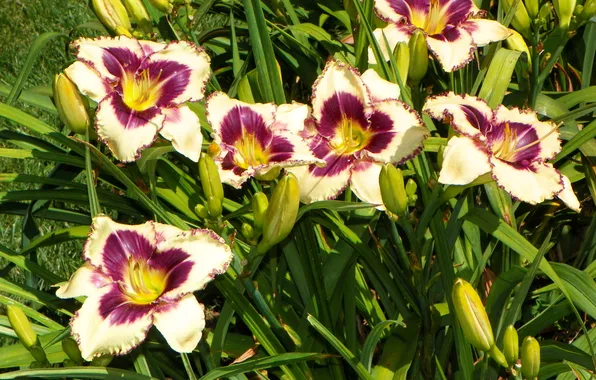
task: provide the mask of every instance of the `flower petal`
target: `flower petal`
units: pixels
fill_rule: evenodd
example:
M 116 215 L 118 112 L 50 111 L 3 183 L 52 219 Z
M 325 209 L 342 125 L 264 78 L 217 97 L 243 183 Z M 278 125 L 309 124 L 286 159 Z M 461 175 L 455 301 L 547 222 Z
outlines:
M 573 190 L 571 183 L 568 177 L 564 175 L 561 175 L 562 177 L 564 188 L 557 196 L 560 200 L 564 202 L 569 208 L 577 212 L 581 212 L 581 205 L 576 195 Z
M 318 124 L 318 132 L 324 136 L 328 137 L 332 137 L 335 133 L 338 121 L 345 117 L 359 121 L 361 125 L 365 125 L 365 118 L 364 114 L 370 103 L 370 99 L 367 88 L 357 72 L 348 65 L 334 61 L 329 61 L 321 74 L 315 82 L 313 86 L 313 94 L 312 99 L 313 111 L 313 115 Z
M 95 70 L 85 63 L 78 61 L 76 61 L 64 70 L 66 74 L 77 86 L 80 92 L 97 102 L 101 101 L 111 90 L 109 85 Z
M 500 104 L 495 113 L 495 125 L 503 124 L 507 122 L 512 124 L 516 123 L 525 124 L 534 130 L 539 141 L 539 152 L 536 153 L 536 158 L 542 160 L 549 160 L 555 157 L 561 151 L 561 143 L 559 139 L 559 133 L 555 124 L 551 122 L 542 122 L 538 120 L 536 113 L 529 110 L 523 111 L 517 108 L 510 109 Z M 518 136 L 519 140 L 524 136 Z M 520 147 L 524 145 L 518 144 Z
M 114 38 L 108 37 L 101 37 L 96 39 L 82 38 L 77 40 L 73 43 L 73 47 L 77 50 L 77 56 L 78 60 L 86 63 L 96 70 L 101 77 L 106 79 L 111 82 L 118 80 L 126 73 L 134 73 L 139 67 L 145 56 L 143 49 L 136 39 L 123 36 L 119 36 Z
M 374 104 L 374 110 L 370 117 L 370 131 L 373 133 L 370 141 L 365 148 L 367 156 L 379 162 L 383 162 L 401 163 L 417 154 L 422 147 L 422 143 L 429 134 L 429 132 L 415 112 L 409 109 L 401 102 L 397 100 L 388 100 Z
M 439 0 L 439 4 L 441 11 L 441 16 L 445 21 L 446 24 L 453 25 L 457 25 L 461 23 L 466 20 L 469 16 L 477 14 L 480 11 L 475 4 L 473 0 Z
M 285 130 L 297 135 L 303 132 L 307 123 L 311 116 L 311 110 L 309 106 L 301 103 L 294 102 L 290 104 L 283 104 L 278 106 L 275 112 L 275 121 L 271 128 L 273 130 Z
M 213 231 L 205 229 L 197 229 L 181 232 L 178 236 L 159 242 L 156 252 L 151 258 L 149 262 L 152 268 L 165 270 L 168 274 L 168 281 L 165 292 L 162 297 L 166 299 L 174 299 L 182 295 L 201 289 L 218 274 L 225 272 L 232 258 L 232 253 L 229 246 Z
M 93 219 L 92 231 L 83 249 L 83 256 L 87 261 L 115 281 L 123 281 L 125 269 L 128 265 L 128 260 L 131 255 L 136 259 L 140 259 L 147 260 L 154 252 L 156 245 L 155 229 L 151 221 L 141 225 L 127 225 L 114 222 L 108 216 L 100 215 Z
M 497 21 L 482 19 L 470 19 L 459 25 L 463 28 L 471 35 L 475 45 L 478 46 L 484 46 L 490 43 L 507 39 L 513 32 Z
M 165 48 L 154 53 L 149 56 L 144 64 L 152 72 L 161 72 L 160 81 L 163 87 L 162 93 L 168 100 L 161 99 L 160 102 L 169 104 L 179 104 L 189 101 L 198 101 L 203 99 L 205 90 L 206 84 L 210 76 L 210 59 L 203 49 L 190 42 L 184 41 L 176 41 L 168 44 Z
M 353 166 L 351 174 L 350 183 L 351 189 L 358 198 L 363 201 L 375 205 L 378 210 L 385 210 L 383 204 L 379 182 L 379 176 L 383 165 L 374 162 L 360 161 Z
M 541 164 L 538 163 L 529 167 L 524 167 L 516 166 L 493 157 L 491 158 L 492 174 L 498 185 L 508 192 L 512 197 L 531 204 L 537 204 L 547 199 L 551 199 L 563 190 L 563 180 L 561 175 L 552 165 L 547 163 Z
M 266 139 L 267 130 L 267 126 L 273 122 L 276 106 L 270 103 L 266 104 L 250 104 L 242 102 L 238 100 L 229 98 L 227 94 L 221 92 L 217 92 L 210 96 L 206 103 L 207 117 L 213 129 L 214 133 L 213 137 L 218 144 L 234 145 L 243 136 L 248 133 L 258 136 L 260 141 Z
M 422 111 L 427 113 L 436 119 L 448 121 L 453 128 L 460 134 L 482 140 L 486 139 L 484 135 L 490 125 L 493 118 L 493 111 L 486 102 L 478 98 L 467 95 L 457 95 L 451 92 L 444 95 L 430 98 L 425 104 Z
M 255 175 L 256 171 L 255 169 L 250 167 L 246 169 L 239 167 L 234 161 L 235 150 L 228 151 L 224 151 L 225 155 L 223 158 L 215 160 L 216 165 L 217 165 L 222 183 L 224 183 L 239 189 L 241 188 L 242 184 Z
M 491 169 L 488 154 L 484 148 L 476 141 L 467 137 L 451 137 L 444 152 L 442 168 L 438 179 L 440 183 L 452 185 L 465 185 L 470 183 L 483 174 L 488 173 Z
M 381 78 L 376 71 L 372 69 L 367 69 L 361 76 L 362 79 L 367 87 L 369 88 L 371 97 L 373 102 L 378 102 L 391 99 L 399 99 L 400 93 L 400 88 L 398 84 L 393 83 Z
M 161 109 L 165 117 L 162 128 L 160 131 L 161 136 L 171 141 L 173 146 L 177 151 L 195 162 L 199 161 L 203 139 L 201 131 L 200 121 L 197 115 L 187 106 L 183 105 L 184 106 Z
M 95 125 L 99 138 L 105 143 L 116 158 L 123 162 L 130 162 L 135 160 L 140 156 L 140 152 L 146 147 L 151 145 L 156 137 L 158 130 L 162 127 L 164 116 L 158 108 L 151 108 L 145 111 L 139 112 L 131 110 L 125 106 L 118 94 L 113 93 L 102 100 L 97 109 Z
M 302 203 L 311 203 L 317 201 L 333 199 L 340 195 L 347 186 L 350 178 L 353 156 L 337 156 L 334 151 L 330 148 L 327 141 L 318 135 L 311 144 L 315 156 L 325 160 L 327 166 L 323 167 L 319 167 L 315 165 L 287 168 L 286 170 L 294 174 L 298 181 L 300 188 L 300 195 Z
M 86 299 L 82 307 L 77 312 L 70 323 L 72 333 L 78 343 L 83 359 L 90 361 L 93 357 L 108 353 L 116 355 L 125 354 L 140 344 L 145 338 L 147 332 L 152 324 L 152 314 L 154 306 L 150 304 L 146 305 L 139 305 L 127 300 L 120 290 L 118 284 L 112 284 L 101 288 L 98 292 L 91 295 Z
M 428 6 L 425 5 L 426 1 L 414 0 L 416 1 L 396 0 L 376 0 L 374 3 L 375 11 L 380 18 L 388 22 L 394 23 L 398 23 L 405 19 L 410 21 L 411 15 L 410 3 L 420 4 L 419 8 L 428 10 Z
M 473 53 L 476 49 L 471 36 L 465 29 L 448 25 L 441 33 L 427 37 L 427 43 L 429 48 L 437 58 L 443 68 L 447 73 L 458 69 L 464 66 L 473 59 Z
M 399 24 L 390 24 L 384 28 L 378 28 L 373 31 L 373 34 L 377 42 L 386 61 L 390 61 L 390 56 L 399 42 L 408 42 L 411 35 L 410 29 Z M 371 47 L 368 47 L 368 64 L 376 64 L 378 63 Z M 386 38 L 387 43 L 384 42 Z
M 111 283 L 112 281 L 103 275 L 103 273 L 88 263 L 85 263 L 71 275 L 70 279 L 59 287 L 56 292 L 56 296 L 63 299 L 84 296 L 89 296 L 94 293 L 100 288 Z
M 158 308 L 154 314 L 154 323 L 156 327 L 162 334 L 165 338 L 169 346 L 175 351 L 188 353 L 193 351 L 200 341 L 205 324 L 205 319 L 203 307 L 197 300 L 193 294 L 188 294 L 177 301 Z

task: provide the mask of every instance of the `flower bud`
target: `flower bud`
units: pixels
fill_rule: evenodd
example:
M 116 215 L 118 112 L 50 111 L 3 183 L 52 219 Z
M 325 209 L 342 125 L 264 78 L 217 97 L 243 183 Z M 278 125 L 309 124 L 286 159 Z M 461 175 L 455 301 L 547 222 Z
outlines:
M 393 51 L 393 53 L 397 67 L 398 72 L 402 82 L 405 86 L 407 80 L 410 62 L 410 53 L 407 42 L 399 42 Z
M 94 12 L 103 25 L 112 32 L 118 35 L 124 35 L 130 37 L 132 28 L 129 17 L 124 6 L 120 0 L 93 0 L 91 1 Z
M 411 178 L 409 178 L 406 184 L 405 189 L 406 193 L 408 196 L 409 197 L 416 194 L 417 188 L 417 183 Z
M 513 17 L 511 24 L 517 31 L 527 39 L 530 40 L 532 35 L 531 28 L 531 21 L 527 10 L 525 6 L 522 2 L 519 2 Z M 513 6 L 514 0 L 505 0 L 503 4 L 506 12 L 509 12 Z
M 507 48 L 513 50 L 527 53 L 528 60 L 530 57 L 530 51 L 524 39 L 518 32 L 514 30 L 510 30 L 512 33 L 505 41 Z
M 220 203 L 219 207 L 221 208 L 221 202 L 223 202 L 224 196 L 223 186 L 220 179 L 219 172 L 215 163 L 211 157 L 207 154 L 202 153 L 200 157 L 198 165 L 199 167 L 199 175 L 204 194 L 208 201 L 212 197 L 214 198 L 213 202 L 219 201 Z
M 269 203 L 267 196 L 263 192 L 258 192 L 253 195 L 252 202 L 252 206 L 254 218 L 254 226 L 256 230 L 260 232 L 262 231 Z
M 542 22 L 546 24 L 551 18 L 554 7 L 553 7 L 552 3 L 548 2 L 544 4 L 543 4 L 539 12 L 538 18 L 544 21 Z
M 494 340 L 492 328 L 484 307 L 480 298 L 472 286 L 467 282 L 461 279 L 457 279 L 454 285 L 452 295 L 454 307 L 458 321 L 459 321 L 465 336 L 472 345 L 478 349 L 487 352 L 494 346 Z
M 152 33 L 152 23 L 151 18 L 149 14 L 142 1 L 143 0 L 124 0 L 124 5 L 132 19 L 143 32 L 148 33 Z
M 39 342 L 37 335 L 34 331 L 29 320 L 20 307 L 9 305 L 7 307 L 7 316 L 10 324 L 22 344 L 39 363 L 46 363 L 46 355 Z
M 404 215 L 407 211 L 408 199 L 404 185 L 403 176 L 401 170 L 395 167 L 391 163 L 387 163 L 382 168 L 379 177 L 379 185 L 383 202 L 388 214 L 392 219 L 396 219 Z
M 61 342 L 61 345 L 63 350 L 72 362 L 73 361 L 77 365 L 81 365 L 83 361 L 79 347 L 75 340 L 69 337 L 65 337 Z
M 256 234 L 254 229 L 250 224 L 246 223 L 242 223 L 240 231 L 241 233 L 246 239 L 250 241 L 254 239 Z
M 279 166 L 272 166 L 274 167 L 270 168 L 266 171 L 258 171 L 256 175 L 255 176 L 256 179 L 262 181 L 272 181 L 278 177 L 281 172 L 281 167 Z
M 540 346 L 538 342 L 535 338 L 529 336 L 524 339 L 522 344 L 521 353 L 521 365 L 522 363 L 521 371 L 524 377 L 528 380 L 532 380 L 537 378 L 540 368 Z
M 168 0 L 149 0 L 150 3 L 156 8 L 163 13 L 164 13 L 168 14 L 172 12 L 173 8 L 173 7 L 172 3 Z
M 196 215 L 203 219 L 208 219 L 209 217 L 209 213 L 207 209 L 204 205 L 200 204 L 198 204 L 194 207 L 194 211 Z
M 209 215 L 211 219 L 215 219 L 222 215 L 222 203 L 220 199 L 210 195 L 207 201 L 207 210 Z
M 421 30 L 415 30 L 408 43 L 410 56 L 408 78 L 415 83 L 419 82 L 426 74 L 428 67 L 428 49 L 424 34 Z
M 505 330 L 503 340 L 503 349 L 507 364 L 511 367 L 515 365 L 518 359 L 519 351 L 519 340 L 517 332 L 513 325 L 509 325 Z
M 587 0 L 584 4 L 582 11 L 579 17 L 581 20 L 586 22 L 593 18 L 596 14 L 596 0 Z
M 300 195 L 298 183 L 296 177 L 292 174 L 288 172 L 279 182 L 272 193 L 263 224 L 263 236 L 257 248 L 260 253 L 264 253 L 273 246 L 283 240 L 291 231 L 295 223 L 298 212 L 300 200 Z
M 216 157 L 221 151 L 221 149 L 219 145 L 217 143 L 213 142 L 211 143 L 210 143 L 207 149 L 207 154 L 208 154 L 212 157 Z
M 101 367 L 105 367 L 109 365 L 113 359 L 113 355 L 109 354 L 104 354 L 93 358 L 91 362 L 91 366 Z
M 55 105 L 61 120 L 69 129 L 75 133 L 84 135 L 90 126 L 91 122 L 87 111 L 88 105 L 87 99 L 80 94 L 75 84 L 64 74 L 60 73 L 55 76 L 53 84 L 53 96 Z
M 540 0 L 525 0 L 524 3 L 528 14 L 530 18 L 534 19 L 538 15 L 540 4 Z
M 568 29 L 571 21 L 571 18 L 575 9 L 576 4 L 576 0 L 553 0 L 554 8 L 559 20 L 559 27 L 564 30 Z

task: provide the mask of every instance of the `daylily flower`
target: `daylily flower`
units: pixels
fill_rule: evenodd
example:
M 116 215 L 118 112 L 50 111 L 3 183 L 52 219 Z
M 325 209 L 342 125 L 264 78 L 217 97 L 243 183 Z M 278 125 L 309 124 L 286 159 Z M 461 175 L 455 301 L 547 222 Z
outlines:
M 483 16 L 483 12 L 478 9 L 472 0 L 375 0 L 375 11 L 380 18 L 389 23 L 387 27 L 375 30 L 374 34 L 387 60 L 398 42 L 407 42 L 414 31 L 418 29 L 425 34 L 428 47 L 435 55 L 445 71 L 450 72 L 462 67 L 473 59 L 473 55 L 477 47 L 488 45 L 489 43 L 506 39 L 512 32 L 497 21 L 478 18 Z M 370 49 L 369 56 L 370 63 L 377 63 Z
M 528 203 L 535 204 L 557 196 L 572 209 L 576 211 L 580 211 L 580 204 L 571 187 L 569 179 L 548 163 L 561 149 L 557 126 L 551 122 L 541 122 L 534 111 L 522 111 L 516 108 L 509 109 L 502 105 L 493 110 L 483 101 L 475 97 L 466 95 L 460 96 L 450 92 L 445 95 L 432 98 L 426 102 L 423 110 L 435 118 L 448 121 L 453 129 L 461 135 L 450 139 L 444 152 L 443 164 L 439 178 L 440 183 L 454 185 L 462 185 L 469 184 L 478 177 L 490 172 L 497 184 L 515 198 Z
M 308 119 L 311 111 L 307 105 L 296 103 L 277 106 L 271 103 L 265 104 L 249 104 L 230 98 L 224 93 L 218 92 L 210 96 L 206 103 L 207 117 L 213 129 L 214 142 L 219 146 L 219 152 L 215 155 L 214 159 L 219 168 L 222 182 L 238 188 L 249 178 L 255 176 L 264 179 L 272 179 L 278 175 L 280 168 L 299 165 L 305 165 L 324 162 L 314 157 L 307 145 L 299 135 Z
M 198 160 L 202 142 L 199 119 L 184 102 L 201 100 L 204 96 L 205 87 L 210 74 L 209 57 L 202 49 L 189 42 L 177 41 L 167 44 L 138 40 L 122 36 L 116 38 L 80 39 L 73 44 L 77 51 L 77 61 L 64 71 L 82 93 L 98 103 L 95 124 L 98 135 L 107 145 L 117 159 L 124 162 L 135 161 L 144 147 L 151 145 L 159 132 L 165 139 L 170 140 L 177 151 L 194 161 Z
M 315 165 L 286 169 L 296 175 L 300 185 L 301 201 L 306 203 L 335 198 L 350 184 L 353 191 L 362 201 L 382 206 L 382 201 L 379 184 L 379 176 L 383 163 L 389 162 L 399 164 L 414 156 L 421 150 L 423 140 L 430 134 L 416 113 L 410 109 L 397 99 L 399 93 L 398 86 L 382 79 L 372 69 L 360 76 L 353 68 L 341 63 L 330 60 L 313 86 L 313 108 L 314 126 L 309 132 L 308 143 L 316 156 L 326 162 L 326 167 L 319 167 Z
M 231 250 L 220 237 L 210 230 L 198 229 L 186 231 L 167 225 L 151 222 L 140 225 L 125 225 L 113 222 L 108 216 L 99 216 L 93 219 L 92 231 L 84 247 L 83 256 L 87 262 L 72 275 L 69 281 L 61 286 L 56 293 L 59 298 L 87 297 L 83 305 L 72 319 L 70 324 L 72 333 L 79 345 L 83 358 L 89 360 L 102 354 L 125 354 L 141 343 L 152 325 L 156 326 L 171 347 L 178 352 L 191 352 L 200 340 L 205 323 L 203 307 L 191 292 L 201 289 L 218 274 L 225 272 L 232 258 Z

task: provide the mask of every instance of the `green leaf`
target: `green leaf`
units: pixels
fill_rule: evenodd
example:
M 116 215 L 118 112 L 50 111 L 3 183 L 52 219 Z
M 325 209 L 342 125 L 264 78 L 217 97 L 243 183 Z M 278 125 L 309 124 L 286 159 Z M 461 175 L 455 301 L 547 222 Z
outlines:
M 102 379 L 115 379 L 138 380 L 158 380 L 157 378 L 139 374 L 131 371 L 123 370 L 114 368 L 98 367 L 66 367 L 64 368 L 29 369 L 0 374 L 0 380 L 8 379 L 27 378 L 41 378 L 45 379 L 62 378 Z
M 375 326 L 371 331 L 367 337 L 362 349 L 360 362 L 364 365 L 366 369 L 370 372 L 371 368 L 374 351 L 378 342 L 382 336 L 386 328 L 392 325 L 400 325 L 405 326 L 402 322 L 395 320 L 385 320 Z
M 502 103 L 504 97 L 508 87 L 518 59 L 522 52 L 502 48 L 497 51 L 492 60 L 487 73 L 484 79 L 482 87 L 479 93 L 479 97 L 487 101 L 490 107 L 493 108 Z

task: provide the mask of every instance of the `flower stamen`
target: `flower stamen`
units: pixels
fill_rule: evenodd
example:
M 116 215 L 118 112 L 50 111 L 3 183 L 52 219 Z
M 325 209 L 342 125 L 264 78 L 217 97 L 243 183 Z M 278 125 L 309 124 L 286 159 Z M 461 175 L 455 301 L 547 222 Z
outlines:
M 122 83 L 123 97 L 123 102 L 131 109 L 137 111 L 143 111 L 151 107 L 155 106 L 159 97 L 161 85 L 159 83 L 163 71 L 161 69 L 159 73 L 152 79 L 148 68 L 138 74 L 130 75 L 124 75 Z

